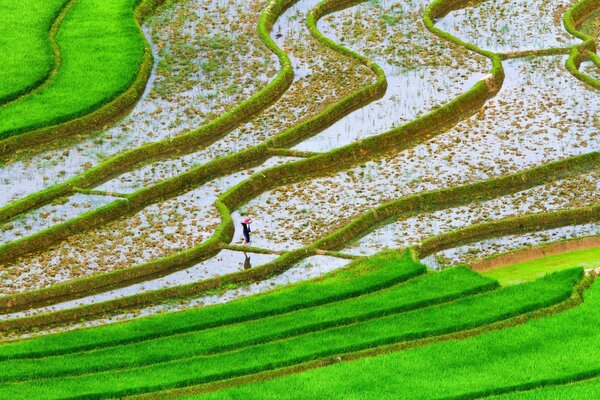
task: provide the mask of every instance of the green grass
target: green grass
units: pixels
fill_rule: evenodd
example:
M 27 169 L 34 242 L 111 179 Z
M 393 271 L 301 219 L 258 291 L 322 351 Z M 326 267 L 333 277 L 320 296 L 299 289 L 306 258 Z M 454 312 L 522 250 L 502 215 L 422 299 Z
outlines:
M 56 39 L 60 49 L 62 61 L 56 74 L 50 82 L 39 90 L 35 91 L 0 109 L 0 138 L 4 138 L 34 129 L 49 126 L 81 116 L 99 107 L 113 99 L 129 87 L 137 75 L 145 47 L 144 39 L 135 22 L 133 13 L 136 0 L 78 0 L 64 19 Z
M 591 15 L 582 23 L 581 27 L 581 31 L 595 38 L 600 37 L 600 11 L 596 11 Z
M 213 381 L 265 371 L 337 354 L 365 349 L 408 340 L 462 330 L 487 324 L 558 302 L 571 294 L 574 284 L 581 278 L 581 269 L 558 272 L 537 281 L 463 298 L 457 301 L 377 318 L 349 325 L 308 333 L 283 340 L 278 340 L 214 355 L 199 356 L 137 368 L 132 368 L 78 376 L 35 380 L 16 383 L 7 383 L 0 385 L 0 397 L 8 396 L 12 399 L 33 398 L 53 399 L 67 397 L 77 388 L 77 398 L 108 398 L 155 390 Z M 284 390 L 276 394 L 283 397 L 292 393 Z M 149 347 L 148 351 L 151 358 L 153 349 Z M 121 353 L 115 349 L 117 356 Z
M 540 319 L 533 319 L 525 324 L 458 341 L 447 341 L 409 350 L 339 364 L 273 380 L 255 383 L 197 397 L 211 399 L 257 398 L 264 399 L 291 399 L 302 393 L 302 398 L 353 399 L 371 398 L 384 399 L 474 399 L 498 393 L 547 385 L 588 376 L 599 376 L 600 370 L 600 284 L 596 283 L 586 293 L 584 303 L 576 308 Z M 593 398 L 597 397 L 575 396 L 571 398 Z M 513 398 L 525 398 L 518 394 Z
M 2 0 L 0 4 L 0 47 L 2 51 L 0 55 L 0 105 L 23 94 L 42 83 L 50 73 L 54 64 L 54 55 L 49 38 L 49 32 L 63 5 L 67 3 L 67 0 L 22 0 L 18 1 Z
M 425 272 L 425 267 L 421 264 L 414 262 L 407 253 L 388 252 L 380 254 L 363 261 L 353 263 L 346 268 L 338 270 L 312 281 L 289 286 L 263 294 L 220 305 L 177 313 L 149 317 L 129 322 L 47 336 L 0 346 L 0 359 L 36 357 L 68 353 L 76 351 L 106 347 L 230 324 L 288 312 L 357 296 L 391 286 Z
M 536 279 L 546 274 L 575 266 L 580 266 L 586 269 L 596 268 L 600 268 L 600 248 L 593 248 L 563 253 L 558 255 L 546 257 L 506 266 L 482 273 L 484 275 L 494 279 L 498 280 L 501 285 L 509 285 Z
M 497 282 L 482 276 L 466 268 L 462 267 L 447 270 L 443 272 L 424 275 L 393 287 L 362 296 L 311 308 L 241 323 L 135 343 L 91 352 L 39 359 L 6 361 L 0 363 L 0 381 L 11 380 L 19 380 L 51 376 L 59 376 L 143 365 L 199 355 L 228 351 L 266 342 L 345 325 L 428 306 L 496 288 Z
M 600 379 L 596 378 L 574 383 L 559 384 L 526 391 L 519 391 L 502 395 L 495 396 L 488 398 L 491 400 L 561 400 L 586 399 L 595 399 L 600 398 Z

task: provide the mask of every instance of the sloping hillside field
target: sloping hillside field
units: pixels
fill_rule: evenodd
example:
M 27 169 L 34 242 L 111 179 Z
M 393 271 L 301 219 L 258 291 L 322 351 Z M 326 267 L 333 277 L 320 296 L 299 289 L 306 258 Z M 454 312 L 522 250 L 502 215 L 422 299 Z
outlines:
M 600 0 L 0 0 L 0 399 L 589 399 L 600 397 L 600 199 Z

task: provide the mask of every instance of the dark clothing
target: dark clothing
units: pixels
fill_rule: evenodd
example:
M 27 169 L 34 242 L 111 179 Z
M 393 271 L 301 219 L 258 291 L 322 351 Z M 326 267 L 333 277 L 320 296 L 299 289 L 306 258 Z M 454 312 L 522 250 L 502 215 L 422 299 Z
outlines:
M 242 222 L 243 231 L 243 235 L 245 243 L 249 244 L 250 242 L 250 237 L 251 229 L 249 224 L 243 223 Z
M 251 260 L 249 256 L 245 254 L 245 259 L 243 267 L 245 269 L 250 269 L 252 267 L 251 262 Z

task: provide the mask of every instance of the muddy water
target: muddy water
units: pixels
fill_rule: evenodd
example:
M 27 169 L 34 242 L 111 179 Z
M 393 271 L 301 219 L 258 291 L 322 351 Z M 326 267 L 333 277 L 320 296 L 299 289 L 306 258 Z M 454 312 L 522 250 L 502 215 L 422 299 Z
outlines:
M 421 14 L 430 1 L 417 1 L 410 4 L 396 1 L 387 1 L 380 5 L 367 2 L 319 21 L 319 28 L 325 36 L 367 57 L 383 68 L 387 79 L 388 87 L 384 97 L 352 113 L 314 137 L 296 146 L 298 150 L 322 152 L 346 145 L 363 138 L 382 133 L 408 122 L 455 98 L 465 92 L 484 76 L 489 67 L 487 59 L 474 53 L 470 53 L 430 34 L 421 23 Z M 378 32 L 375 38 L 363 31 L 365 24 Z M 382 22 L 387 18 L 395 18 L 393 23 Z M 445 57 L 453 57 L 451 61 Z
M 264 234 L 261 246 L 276 249 L 294 248 L 301 244 L 307 244 L 332 231 L 363 212 L 384 203 L 417 193 L 490 179 L 572 156 L 600 150 L 600 134 L 597 115 L 600 111 L 597 92 L 589 89 L 564 69 L 564 57 L 545 57 L 531 60 L 511 60 L 505 62 L 506 78 L 503 88 L 480 112 L 447 132 L 394 156 L 370 162 L 326 177 L 311 179 L 264 193 L 244 207 L 249 214 L 260 216 Z
M 117 198 L 112 196 L 94 195 L 77 194 L 50 204 L 28 213 L 19 215 L 17 218 L 1 226 L 0 227 L 0 245 L 36 233 L 51 226 L 68 220 L 95 209 L 113 202 Z
M 248 254 L 247 258 L 242 252 L 222 250 L 215 257 L 180 271 L 165 276 L 161 278 L 148 280 L 140 283 L 102 293 L 33 310 L 27 312 L 2 315 L 1 319 L 17 318 L 22 316 L 68 309 L 107 301 L 156 290 L 169 288 L 204 280 L 217 276 L 237 272 L 246 268 L 257 267 L 275 259 L 277 255 L 263 254 Z
M 437 21 L 438 27 L 455 36 L 465 41 L 494 52 L 508 52 L 528 50 L 538 50 L 556 47 L 567 47 L 581 42 L 569 34 L 563 27 L 562 18 L 567 9 L 573 5 L 573 0 L 497 0 L 482 2 L 476 6 L 454 11 Z
M 591 205 L 600 202 L 600 170 L 575 178 L 540 186 L 511 195 L 483 202 L 473 203 L 432 213 L 426 213 L 400 221 L 383 226 L 344 248 L 342 252 L 358 255 L 371 255 L 386 249 L 402 248 L 416 244 L 429 237 L 463 228 L 467 226 L 520 215 L 554 211 Z
M 421 261 L 431 268 L 438 269 L 451 265 L 470 263 L 493 255 L 534 246 L 542 244 L 583 237 L 596 235 L 600 234 L 600 224 L 595 223 L 581 225 L 571 226 L 521 235 L 511 235 L 499 238 L 495 238 L 447 250 L 437 253 L 426 258 Z
M 256 172 L 289 160 L 285 158 L 273 157 L 257 168 L 242 171 L 217 179 L 172 199 L 148 206 L 133 216 L 121 219 L 89 232 L 72 236 L 63 243 L 38 253 L 24 257 L 16 262 L 4 266 L 0 274 L 0 292 L 7 293 L 44 287 L 78 277 L 93 275 L 131 266 L 187 249 L 199 244 L 210 237 L 221 220 L 213 204 L 220 194 L 244 180 Z M 119 186 L 115 189 L 125 189 Z
M 600 81 L 600 66 L 597 65 L 591 62 L 586 62 L 581 64 L 580 71 L 589 76 L 595 79 Z
M 203 149 L 185 156 L 153 163 L 123 175 L 117 179 L 129 182 L 136 188 L 142 187 L 176 175 L 221 156 L 232 154 L 252 147 L 308 118 L 324 108 L 327 103 L 335 101 L 339 94 L 340 89 L 335 87 L 340 83 L 331 79 L 331 71 L 337 72 L 341 77 L 345 74 L 347 78 L 347 86 L 343 90 L 352 91 L 355 85 L 357 90 L 361 85 L 352 82 L 362 83 L 364 79 L 368 79 L 370 71 L 366 67 L 349 65 L 349 60 L 323 47 L 311 37 L 305 26 L 305 14 L 319 2 L 312 0 L 301 0 L 285 12 L 274 25 L 272 34 L 277 44 L 289 54 L 294 70 L 294 82 L 286 94 L 278 101 L 262 113 L 228 134 L 223 138 Z
M 256 294 L 265 292 L 282 286 L 304 281 L 321 276 L 336 269 L 342 268 L 348 264 L 349 260 L 326 256 L 313 256 L 302 261 L 278 276 L 217 294 L 203 296 L 176 303 L 170 302 L 112 316 L 112 317 L 94 320 L 31 333 L 26 333 L 18 335 L 12 334 L 7 335 L 4 339 L 29 337 L 118 322 L 161 313 L 181 311 L 186 309 L 223 303 Z M 48 307 L 41 309 L 32 310 L 25 313 L 15 313 L 10 315 L 0 316 L 0 319 L 30 315 L 51 311 L 53 307 Z M 248 253 L 251 259 L 252 266 L 256 267 L 259 259 L 258 255 Z M 232 263 L 239 263 L 239 257 L 237 253 Z M 205 265 L 211 265 L 214 259 L 206 261 Z M 76 304 L 69 304 L 68 307 L 76 306 Z M 242 253 L 242 261 L 245 258 Z
M 179 3 L 153 17 L 145 30 L 148 38 L 153 44 L 155 67 L 145 94 L 128 116 L 111 128 L 88 137 L 70 140 L 51 146 L 39 154 L 24 153 L 0 166 L 0 207 L 11 201 L 65 180 L 115 154 L 147 143 L 174 136 L 201 125 L 257 91 L 271 79 L 279 66 L 277 60 L 264 46 L 255 33 L 255 28 L 262 1 L 216 0 L 192 0 Z M 224 53 L 213 50 L 224 43 L 235 44 L 230 52 Z

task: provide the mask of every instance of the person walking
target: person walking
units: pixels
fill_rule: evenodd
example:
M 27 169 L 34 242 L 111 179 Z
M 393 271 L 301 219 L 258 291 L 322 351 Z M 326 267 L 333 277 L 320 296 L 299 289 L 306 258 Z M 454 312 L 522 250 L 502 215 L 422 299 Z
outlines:
M 245 218 L 242 222 L 243 231 L 242 231 L 244 242 L 244 246 L 248 246 L 250 243 L 250 238 L 251 228 L 250 226 L 251 222 L 252 222 L 250 218 Z

